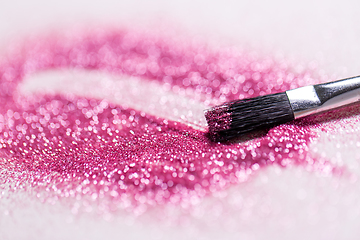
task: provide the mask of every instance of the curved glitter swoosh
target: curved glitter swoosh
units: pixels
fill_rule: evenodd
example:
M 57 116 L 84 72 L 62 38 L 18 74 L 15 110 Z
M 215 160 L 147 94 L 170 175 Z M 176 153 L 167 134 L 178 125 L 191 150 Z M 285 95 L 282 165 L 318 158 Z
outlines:
M 0 100 L 4 103 L 0 108 L 0 153 L 2 158 L 3 182 L 13 178 L 28 183 L 39 192 L 47 190 L 48 197 L 90 196 L 93 200 L 106 199 L 116 204 L 128 198 L 134 204 L 142 203 L 157 204 L 168 202 L 177 203 L 195 196 L 199 197 L 246 180 L 254 171 L 273 164 L 284 166 L 295 163 L 310 164 L 314 161 L 307 154 L 308 144 L 314 135 L 309 126 L 300 122 L 278 126 L 265 133 L 261 133 L 241 142 L 226 145 L 210 142 L 205 133 L 178 122 L 162 118 L 102 100 L 63 94 L 37 96 L 30 98 L 19 94 L 18 87 L 24 77 L 30 74 L 50 69 L 62 69 L 66 68 L 93 69 L 120 75 L 136 76 L 146 81 L 155 81 L 179 92 L 188 92 L 190 97 L 213 104 L 236 99 L 283 91 L 312 81 L 308 73 L 296 74 L 280 63 L 268 58 L 260 59 L 251 54 L 229 49 L 212 50 L 202 45 L 193 45 L 155 36 L 128 31 L 95 32 L 67 38 L 63 36 L 40 38 L 26 44 L 0 63 Z

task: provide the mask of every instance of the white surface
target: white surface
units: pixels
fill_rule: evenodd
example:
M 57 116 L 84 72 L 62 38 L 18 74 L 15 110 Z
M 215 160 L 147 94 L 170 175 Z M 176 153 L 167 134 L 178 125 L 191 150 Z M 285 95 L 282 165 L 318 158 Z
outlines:
M 119 76 L 115 76 L 94 70 L 90 71 L 80 70 L 63 70 L 51 70 L 32 74 L 26 77 L 20 85 L 19 89 L 22 94 L 29 95 L 37 92 L 46 93 L 52 93 L 56 92 L 64 94 L 71 94 L 98 99 L 106 99 L 113 103 L 116 103 L 139 111 L 143 111 L 149 114 L 163 118 L 184 123 L 189 125 L 196 129 L 206 131 L 206 122 L 204 114 L 204 110 L 210 107 L 204 102 L 189 98 L 189 96 L 172 93 L 163 85 L 156 82 L 143 81 L 137 77 Z M 192 110 L 191 114 L 187 113 L 189 108 Z M 153 96 L 146 98 L 142 96 Z
M 59 204 L 43 204 L 19 193 L 15 202 L 0 201 L 0 239 L 358 239 L 360 219 L 360 185 L 357 179 L 360 174 L 359 162 L 360 150 L 359 138 L 360 128 L 356 125 L 345 124 L 331 135 L 325 135 L 310 148 L 312 152 L 329 158 L 333 161 L 348 167 L 356 176 L 341 178 L 320 175 L 300 168 L 284 169 L 273 167 L 261 172 L 250 181 L 205 199 L 191 209 L 180 209 L 175 206 L 163 206 L 138 217 L 126 212 L 120 212 L 109 219 L 101 219 L 88 212 L 75 217 L 67 207 Z M 360 74 L 360 16 L 359 12 L 360 1 L 284 1 L 280 0 L 266 1 L 197 1 L 193 0 L 171 1 L 87 1 L 73 0 L 51 1 L 41 0 L 25 1 L 8 1 L 0 0 L 0 45 L 3 49 L 14 38 L 55 28 L 67 28 L 77 24 L 83 25 L 102 24 L 143 27 L 154 26 L 161 22 L 179 27 L 191 35 L 199 34 L 202 39 L 227 45 L 243 46 L 248 45 L 263 52 L 284 55 L 296 63 L 301 62 L 305 68 L 315 64 L 333 77 L 345 77 Z

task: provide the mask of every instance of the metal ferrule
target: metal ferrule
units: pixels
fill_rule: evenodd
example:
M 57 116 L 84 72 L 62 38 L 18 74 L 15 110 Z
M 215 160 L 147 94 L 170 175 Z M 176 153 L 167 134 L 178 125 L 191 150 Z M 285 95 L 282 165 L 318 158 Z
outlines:
M 360 75 L 355 77 L 349 78 L 328 83 L 302 87 L 286 91 L 289 100 L 294 113 L 295 119 L 336 108 L 356 102 L 360 100 Z

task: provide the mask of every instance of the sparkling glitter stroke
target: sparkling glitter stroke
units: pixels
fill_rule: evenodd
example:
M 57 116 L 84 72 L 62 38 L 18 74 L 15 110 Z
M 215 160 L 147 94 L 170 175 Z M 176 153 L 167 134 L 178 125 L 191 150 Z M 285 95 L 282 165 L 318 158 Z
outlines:
M 259 59 L 250 54 L 230 49 L 210 50 L 203 45 L 182 43 L 170 38 L 163 38 L 144 33 L 125 31 L 96 32 L 68 37 L 63 36 L 39 38 L 16 49 L 0 63 L 0 101 L 5 104 L 0 105 L 0 139 L 1 169 L 7 169 L 2 176 L 4 183 L 12 180 L 30 182 L 31 188 L 55 197 L 90 197 L 95 200 L 107 199 L 112 203 L 120 203 L 130 198 L 131 204 L 145 203 L 153 205 L 169 202 L 177 203 L 225 188 L 232 184 L 244 181 L 256 170 L 272 164 L 284 166 L 291 164 L 314 165 L 314 161 L 307 156 L 308 143 L 314 135 L 306 124 L 299 122 L 275 127 L 265 135 L 238 143 L 224 145 L 209 141 L 205 133 L 182 124 L 114 104 L 107 101 L 66 95 L 46 95 L 29 98 L 18 93 L 17 86 L 26 75 L 44 70 L 67 68 L 96 69 L 117 74 L 137 76 L 147 81 L 157 81 L 169 86 L 171 91 L 190 92 L 189 96 L 213 104 L 236 99 L 283 91 L 297 86 L 315 82 L 308 73 L 294 74 L 283 62 L 277 63 L 271 59 Z M 323 163 L 316 168 L 323 169 L 327 163 Z

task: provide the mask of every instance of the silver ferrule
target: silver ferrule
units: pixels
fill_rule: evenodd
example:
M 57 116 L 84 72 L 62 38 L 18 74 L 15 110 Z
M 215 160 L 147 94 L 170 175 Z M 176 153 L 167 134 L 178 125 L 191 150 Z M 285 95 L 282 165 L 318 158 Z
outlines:
M 293 110 L 295 119 L 336 108 L 356 102 L 360 100 L 360 75 L 355 77 L 349 78 L 332 82 L 310 86 L 301 87 L 299 88 L 286 91 L 291 106 Z

